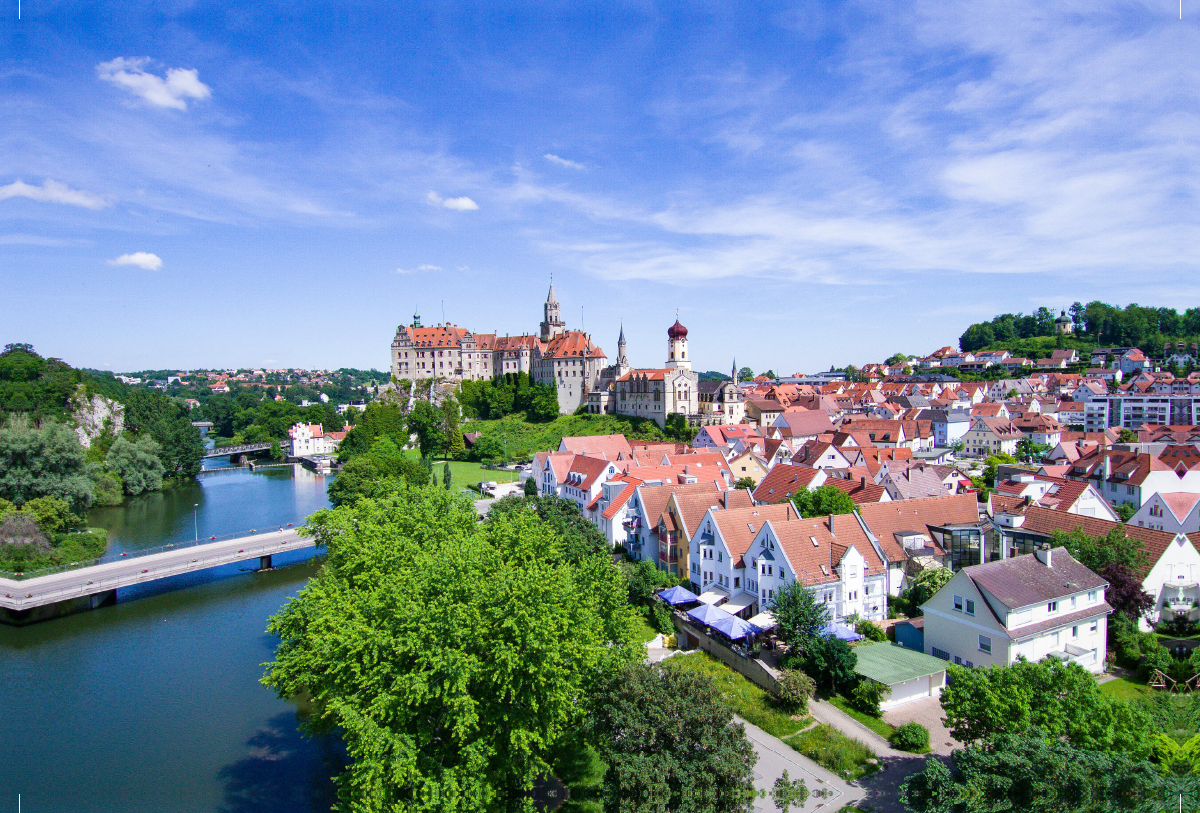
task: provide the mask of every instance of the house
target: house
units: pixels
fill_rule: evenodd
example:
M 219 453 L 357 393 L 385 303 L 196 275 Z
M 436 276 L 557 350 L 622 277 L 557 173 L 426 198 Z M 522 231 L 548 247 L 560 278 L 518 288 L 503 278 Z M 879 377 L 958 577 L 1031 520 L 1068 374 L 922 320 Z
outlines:
M 717 492 L 677 491 L 670 494 L 662 516 L 670 518 L 669 524 L 665 521 L 659 536 L 659 568 L 684 579 L 690 571 L 690 558 L 691 540 L 708 510 L 749 509 L 755 505 L 749 490 L 732 490 Z
M 988 512 L 997 524 L 1006 527 L 1020 527 L 1020 519 L 1029 505 L 1038 505 L 1044 508 L 1082 516 L 1096 517 L 1115 522 L 1120 518 L 1090 483 L 1069 480 L 1045 475 L 1021 473 L 997 484 Z
M 743 478 L 751 478 L 757 486 L 769 472 L 769 466 L 767 461 L 760 452 L 753 448 L 749 448 L 735 455 L 728 460 L 728 466 L 733 476 L 735 482 Z
M 716 483 L 709 481 L 686 484 L 673 483 L 652 485 L 646 484 L 636 485 L 633 494 L 628 497 L 625 524 L 627 535 L 626 547 L 630 557 L 636 560 L 647 559 L 659 565 L 660 536 L 662 528 L 661 518 L 673 493 L 706 493 L 715 505 L 718 501 L 719 488 Z
M 1139 373 L 1143 371 L 1147 371 L 1151 369 L 1151 363 L 1140 349 L 1136 348 L 1131 348 L 1121 355 L 1114 363 L 1114 368 L 1118 369 L 1126 375 Z
M 1175 465 L 1151 454 L 1104 448 L 1097 446 L 1080 455 L 1072 464 L 1067 475 L 1069 479 L 1091 482 L 1104 498 L 1113 504 L 1128 503 L 1139 509 L 1154 493 L 1200 493 L 1200 463 L 1182 460 Z
M 576 454 L 568 465 L 566 476 L 559 484 L 556 496 L 574 501 L 585 517 L 590 517 L 598 506 L 603 484 L 620 473 L 621 469 L 616 463 L 599 458 Z
M 308 457 L 334 454 L 347 433 L 354 426 L 346 427 L 344 431 L 336 432 L 326 432 L 321 424 L 296 423 L 287 431 L 291 440 L 291 457 Z
M 717 604 L 726 603 L 725 609 L 735 615 L 758 606 L 759 598 L 757 592 L 748 587 L 745 580 L 750 574 L 742 558 L 767 520 L 785 523 L 791 519 L 799 519 L 799 514 L 791 503 L 727 510 L 708 509 L 691 539 L 689 553 L 689 577 L 694 589 L 703 602 Z M 748 618 L 756 613 L 750 612 L 744 616 Z
M 745 417 L 745 407 L 743 395 L 734 380 L 714 381 L 698 381 L 697 388 L 697 406 L 702 420 L 706 423 L 732 425 L 741 423 Z
M 779 430 L 781 437 L 788 438 L 801 442 L 815 439 L 823 433 L 832 432 L 835 428 L 827 412 L 819 409 L 808 409 L 789 407 L 782 412 L 771 422 L 770 426 Z
M 891 501 L 891 497 L 884 487 L 876 484 L 864 476 L 853 478 L 844 478 L 840 476 L 831 476 L 823 484 L 837 488 L 850 496 L 855 505 Z
M 956 569 L 983 561 L 983 556 L 993 537 L 980 519 L 978 503 L 974 494 L 965 493 L 957 495 L 859 505 L 855 512 L 888 566 L 888 590 L 893 595 L 899 595 L 907 586 L 910 578 L 928 566 L 951 566 Z
M 751 421 L 763 427 L 772 425 L 786 409 L 785 405 L 776 399 L 748 396 L 744 400 L 746 418 Z
M 989 417 L 974 417 L 971 426 L 963 438 L 965 454 L 983 457 L 998 453 L 1016 454 L 1018 442 L 1026 435 L 1010 420 L 1005 418 Z
M 695 449 L 715 449 L 724 451 L 732 448 L 738 440 L 757 438 L 762 438 L 757 426 L 748 424 L 739 424 L 734 426 L 722 425 L 708 425 L 701 428 L 691 443 Z
M 1200 493 L 1177 492 L 1175 493 L 1156 493 L 1147 500 L 1130 519 L 1128 524 L 1178 534 L 1191 534 L 1200 531 Z
M 799 447 L 791 457 L 789 462 L 795 465 L 801 465 L 818 468 L 845 469 L 851 466 L 849 459 L 838 447 L 834 446 L 832 440 L 809 440 Z
M 562 437 L 558 448 L 559 452 L 570 452 L 577 455 L 582 455 L 612 461 L 626 459 L 632 454 L 632 450 L 626 438 L 621 433 L 608 435 Z
M 1058 445 L 1061 440 L 1063 429 L 1062 425 L 1054 418 L 1046 415 L 1032 412 L 1028 412 L 1012 421 L 1014 426 L 1037 444 L 1052 448 Z
M 953 477 L 947 482 L 942 473 L 933 467 L 922 464 L 898 467 L 894 470 L 889 466 L 885 466 L 881 473 L 879 485 L 883 486 L 892 500 L 909 500 L 957 493 L 962 476 Z
M 1107 617 L 1112 611 L 1103 594 L 1109 583 L 1073 559 L 1066 549 L 1043 547 L 1031 553 L 963 568 L 921 608 L 924 615 L 924 644 L 928 654 L 964 667 L 1010 666 L 1020 657 L 1033 662 L 1049 657 L 1075 663 L 1094 673 L 1101 673 L 1105 665 Z
M 764 504 L 776 504 L 789 501 L 794 494 L 800 491 L 815 489 L 826 483 L 829 478 L 826 470 L 803 465 L 779 464 L 767 474 L 754 491 L 754 498 L 756 502 Z
M 854 616 L 879 621 L 887 617 L 887 572 L 883 560 L 864 530 L 852 515 L 801 518 L 793 513 L 786 516 L 767 517 L 742 555 L 741 568 L 747 591 L 757 595 L 757 604 L 747 611 L 753 614 L 760 609 L 771 610 L 775 596 L 784 585 L 797 581 L 814 590 L 830 611 L 831 619 L 836 622 Z
M 888 710 L 907 703 L 928 698 L 938 698 L 946 683 L 946 665 L 944 661 L 925 654 L 921 648 L 908 648 L 899 643 L 899 624 L 897 624 L 897 644 L 883 642 L 856 647 L 855 651 L 857 658 L 855 672 L 864 678 L 880 683 L 889 689 L 880 706 L 881 710 Z

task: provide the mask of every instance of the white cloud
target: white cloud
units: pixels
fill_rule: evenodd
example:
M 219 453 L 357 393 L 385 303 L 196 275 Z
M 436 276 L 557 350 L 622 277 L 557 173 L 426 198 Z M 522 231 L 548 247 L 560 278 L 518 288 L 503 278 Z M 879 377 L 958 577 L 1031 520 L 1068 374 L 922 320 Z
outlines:
M 410 274 L 420 272 L 442 271 L 442 267 L 431 264 L 420 264 L 414 269 L 397 268 L 395 273 L 402 274 Z
M 135 252 L 124 254 L 105 263 L 111 266 L 136 266 L 147 270 L 154 271 L 159 270 L 162 266 L 162 260 L 157 255 L 147 252 Z
M 579 170 L 585 169 L 584 165 L 575 161 L 569 160 L 553 154 L 547 153 L 543 157 L 550 162 L 563 167 Z
M 477 210 L 479 208 L 475 201 L 468 197 L 461 197 L 444 199 L 435 192 L 431 191 L 427 193 L 425 200 L 429 204 L 435 206 L 454 210 L 463 211 Z
M 92 209 L 99 209 L 109 205 L 102 197 L 85 191 L 70 189 L 67 185 L 48 178 L 41 186 L 26 184 L 21 179 L 0 187 L 0 200 L 21 197 L 40 202 L 56 203 L 79 206 Z
M 183 110 L 187 108 L 186 99 L 208 99 L 211 95 L 211 89 L 199 80 L 197 70 L 174 68 L 166 70 L 165 78 L 144 70 L 152 62 L 148 57 L 134 58 L 118 57 L 110 61 L 98 64 L 96 68 L 99 78 L 123 88 L 153 105 Z

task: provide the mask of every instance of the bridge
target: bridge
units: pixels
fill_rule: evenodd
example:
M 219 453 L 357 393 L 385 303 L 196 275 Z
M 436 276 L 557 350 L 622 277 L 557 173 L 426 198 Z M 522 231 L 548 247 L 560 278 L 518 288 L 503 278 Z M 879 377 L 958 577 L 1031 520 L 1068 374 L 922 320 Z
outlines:
M 202 458 L 210 458 L 268 450 L 271 446 L 271 442 L 260 442 L 220 448 L 206 449 Z
M 12 624 L 26 624 L 115 603 L 117 589 L 223 565 L 257 559 L 259 569 L 270 568 L 272 555 L 315 546 L 314 538 L 301 536 L 294 530 L 282 530 L 248 535 L 213 542 L 183 543 L 158 549 L 151 553 L 129 556 L 113 561 L 20 580 L 0 578 L 0 621 Z

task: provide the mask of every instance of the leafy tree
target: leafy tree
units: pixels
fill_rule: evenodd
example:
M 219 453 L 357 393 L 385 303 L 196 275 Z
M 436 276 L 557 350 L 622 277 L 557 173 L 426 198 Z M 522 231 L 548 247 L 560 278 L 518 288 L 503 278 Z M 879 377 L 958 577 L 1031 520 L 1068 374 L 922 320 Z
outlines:
M 430 482 L 430 471 L 419 462 L 403 455 L 389 436 L 382 435 L 377 437 L 369 453 L 357 456 L 344 466 L 327 490 L 331 503 L 336 506 L 352 504 L 365 497 L 373 497 L 394 491 L 397 481 L 402 481 L 414 487 L 420 487 Z
M 483 435 L 476 440 L 469 453 L 470 459 L 491 465 L 501 462 L 504 455 L 504 446 L 500 440 L 490 435 Z
M 1155 598 L 1144 590 L 1142 581 L 1137 572 L 1121 562 L 1112 562 L 1102 568 L 1098 573 L 1110 584 L 1105 593 L 1106 601 L 1119 613 L 1135 621 L 1139 620 L 1155 607 Z
M 533 512 L 552 529 L 560 540 L 559 551 L 571 561 L 581 561 L 598 554 L 610 554 L 610 548 L 606 539 L 593 523 L 583 517 L 574 501 L 552 496 L 529 497 L 510 495 L 494 502 L 488 512 L 488 522 L 508 513 Z
M 1050 658 L 1034 663 L 1020 659 L 1013 665 L 971 669 L 950 665 L 948 669 L 949 680 L 941 698 L 946 724 L 955 738 L 967 744 L 975 743 L 1000 734 L 1025 735 L 1035 726 L 1050 736 L 1063 738 L 1076 747 L 1104 751 L 1119 751 L 1146 756 L 1149 748 L 1144 736 L 1147 723 L 1145 712 L 1123 701 L 1104 694 L 1092 675 L 1076 663 L 1067 663 Z
M 404 415 L 397 404 L 385 402 L 372 402 L 366 406 L 354 429 L 350 430 L 339 446 L 339 461 L 347 462 L 357 455 L 370 451 L 375 440 L 381 436 L 388 436 L 396 447 L 401 448 L 408 442 L 409 434 Z
M 58 498 L 45 496 L 30 500 L 23 506 L 23 510 L 32 516 L 38 527 L 46 536 L 52 539 L 66 533 L 73 528 L 81 527 L 84 523 L 82 518 L 74 513 L 66 501 Z
M 446 462 L 443 467 L 443 474 L 442 479 L 444 488 L 447 490 L 451 489 L 452 476 L 450 467 L 448 462 Z
M 742 367 L 738 373 L 738 381 L 749 381 L 754 380 L 755 376 L 751 368 L 747 367 Z
M 867 640 L 875 642 L 883 642 L 887 640 L 886 632 L 876 624 L 868 619 L 860 619 L 854 623 L 855 632 L 861 635 Z
M 312 712 L 302 723 L 309 732 L 339 731 L 350 765 L 338 780 L 342 809 L 360 811 L 492 810 L 521 808 L 534 779 L 548 770 L 548 750 L 561 736 L 583 724 L 588 702 L 639 656 L 620 577 L 607 555 L 570 562 L 555 528 L 532 511 L 506 511 L 479 524 L 471 502 L 440 489 L 414 488 L 397 482 L 392 490 L 354 504 L 316 512 L 307 527 L 327 553 L 321 572 L 269 622 L 269 631 L 281 639 L 263 680 L 282 697 L 310 696 Z
M 757 485 L 752 477 L 741 477 L 733 484 L 734 490 L 754 490 Z
M 910 776 L 901 783 L 899 799 L 913 813 L 948 813 L 955 807 L 960 795 L 959 790 L 947 766 L 938 758 L 927 758 L 923 772 Z
M 781 776 L 777 778 L 772 788 L 771 794 L 772 802 L 780 813 L 787 813 L 793 807 L 803 808 L 809 796 L 809 792 L 803 779 L 790 780 L 788 773 L 785 769 Z
M 681 442 L 690 442 L 696 434 L 689 425 L 687 419 L 683 414 L 673 413 L 665 417 L 664 434 L 670 440 Z
M 818 598 L 816 592 L 798 580 L 794 580 L 786 583 L 776 590 L 771 610 L 776 620 L 779 637 L 795 650 L 803 649 L 811 641 L 824 635 L 831 618 L 829 606 Z
M 885 365 L 890 367 L 892 366 L 907 365 L 909 358 L 905 353 L 896 352 L 885 361 Z
M 816 687 L 815 681 L 800 669 L 784 669 L 778 680 L 778 698 L 781 704 L 793 713 L 803 713 L 807 711 L 808 701 L 815 693 Z
M 105 472 L 96 477 L 93 482 L 93 494 L 95 505 L 112 506 L 120 505 L 124 498 L 124 488 L 123 483 L 118 475 L 112 472 Z
M 647 558 L 634 563 L 622 563 L 620 567 L 626 583 L 629 603 L 635 606 L 650 606 L 655 603 L 654 595 L 661 590 L 678 584 L 678 579 L 667 572 L 656 567 Z
M 1030 437 L 1025 437 L 1017 442 L 1017 453 L 1016 457 L 1022 462 L 1029 463 L 1040 461 L 1050 450 L 1048 446 L 1036 443 Z
M 442 421 L 441 429 L 446 442 L 445 456 L 454 459 L 462 459 L 465 455 L 465 442 L 460 427 L 460 409 L 456 400 L 452 398 L 446 398 L 440 406 Z
M 990 324 L 973 324 L 963 333 L 959 340 L 959 347 L 962 352 L 973 352 L 984 348 L 993 343 L 995 336 Z
M 940 567 L 927 567 L 920 572 L 910 581 L 910 585 L 907 591 L 907 599 L 911 610 L 917 615 L 921 614 L 920 607 L 952 579 L 954 573 L 950 568 Z
M 1118 442 L 1124 444 L 1133 444 L 1139 442 L 1137 433 L 1127 428 L 1121 428 L 1119 435 Z
M 1121 522 L 1126 523 L 1136 514 L 1138 507 L 1131 503 L 1120 503 L 1113 507 Z
M 549 385 L 535 385 L 527 414 L 531 421 L 538 422 L 550 422 L 559 416 L 560 412 L 556 388 Z
M 984 460 L 985 466 L 983 470 L 982 479 L 987 486 L 995 488 L 997 482 L 997 469 L 999 465 L 1012 464 L 1017 462 L 1016 458 L 1006 453 L 1001 452 L 989 456 Z
M 195 477 L 200 470 L 204 452 L 204 444 L 199 429 L 191 425 L 191 417 L 187 407 L 181 400 L 169 398 L 156 391 L 135 389 L 130 392 L 125 402 L 125 430 L 138 438 L 148 436 L 158 443 L 159 449 L 157 453 L 163 468 L 163 477 Z
M 803 648 L 798 657 L 793 659 L 795 663 L 816 681 L 819 686 L 834 692 L 842 691 L 854 685 L 859 679 L 854 670 L 857 663 L 857 655 L 846 642 L 832 635 L 812 637 Z
M 408 415 L 407 424 L 410 434 L 416 435 L 422 456 L 435 457 L 444 455 L 447 448 L 447 440 L 444 430 L 444 420 L 443 415 L 439 409 L 426 401 L 418 401 Z
M 851 691 L 851 701 L 856 708 L 864 713 L 874 717 L 881 717 L 881 703 L 891 690 L 888 686 L 873 680 L 861 678 Z
M 525 480 L 523 487 L 523 494 L 527 497 L 534 497 L 538 496 L 538 487 L 536 479 L 532 476 Z
M 806 518 L 823 516 L 849 514 L 855 510 L 856 506 L 849 495 L 832 485 L 823 485 L 813 490 L 803 489 L 793 494 L 792 501 L 801 515 Z
M 24 416 L 12 416 L 0 430 L 0 497 L 20 505 L 40 496 L 51 496 L 66 500 L 76 512 L 82 512 L 92 503 L 92 482 L 85 472 L 85 452 L 74 431 L 61 424 L 47 421 L 41 428 L 34 428 Z
M 1078 526 L 1069 532 L 1058 530 L 1053 532 L 1053 545 L 1065 547 L 1072 557 L 1097 574 L 1111 564 L 1120 564 L 1135 572 L 1141 572 L 1146 562 L 1146 555 L 1141 543 L 1127 536 L 1125 528 L 1121 526 L 1113 527 L 1105 537 L 1093 537 L 1086 533 Z
M 588 728 L 601 756 L 609 765 L 604 784 L 604 810 L 612 812 L 629 809 L 630 802 L 659 797 L 664 809 L 684 813 L 749 811 L 754 794 L 752 770 L 757 758 L 740 724 L 733 721 L 733 714 L 709 679 L 691 670 L 632 664 L 596 699 Z
M 159 455 L 160 447 L 151 437 L 143 437 L 132 443 L 122 435 L 113 443 L 106 457 L 105 467 L 120 478 L 126 494 L 136 495 L 146 491 L 161 491 L 163 480 L 163 465 Z

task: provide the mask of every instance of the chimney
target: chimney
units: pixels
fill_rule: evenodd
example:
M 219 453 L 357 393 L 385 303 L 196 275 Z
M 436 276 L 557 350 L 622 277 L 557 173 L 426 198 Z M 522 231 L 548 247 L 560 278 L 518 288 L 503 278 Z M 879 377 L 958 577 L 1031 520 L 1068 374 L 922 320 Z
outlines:
M 835 532 L 835 515 L 830 515 L 828 523 L 831 536 L 833 536 Z
M 1049 544 L 1047 543 L 1034 550 L 1034 554 L 1038 561 L 1048 567 L 1052 567 L 1052 552 Z
M 867 480 L 865 476 L 861 476 L 860 479 L 860 487 L 865 488 L 866 484 L 867 484 Z

